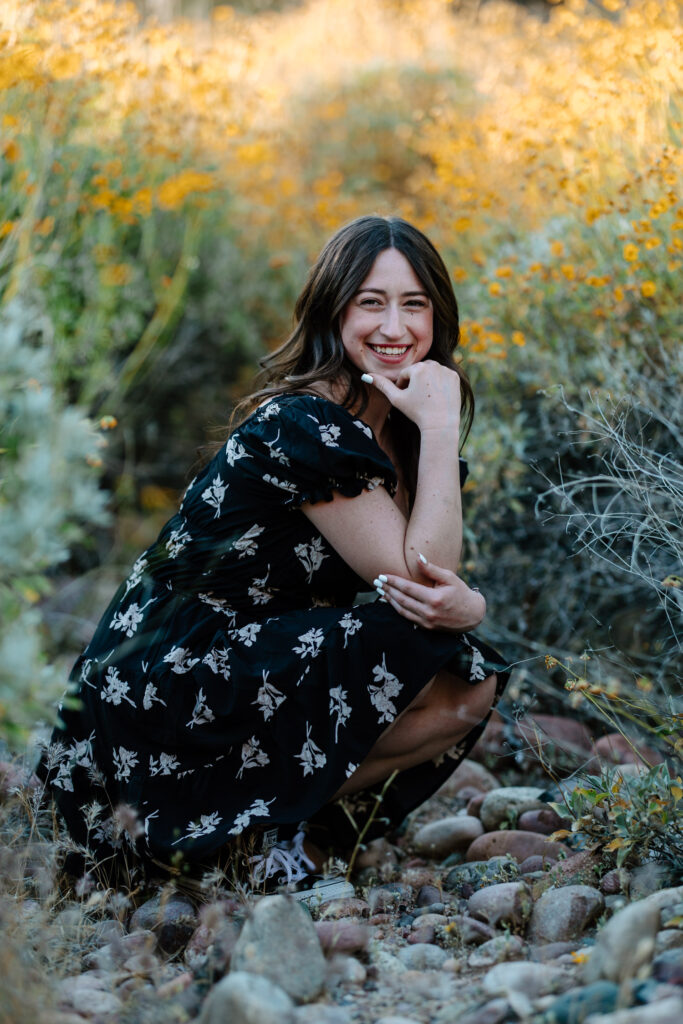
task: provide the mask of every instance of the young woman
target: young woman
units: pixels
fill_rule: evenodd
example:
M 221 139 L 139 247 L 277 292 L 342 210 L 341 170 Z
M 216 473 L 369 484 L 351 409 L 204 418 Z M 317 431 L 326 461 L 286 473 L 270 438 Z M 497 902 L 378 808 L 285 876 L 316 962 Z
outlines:
M 258 390 L 237 409 L 238 424 L 212 460 L 188 486 L 183 501 L 154 544 L 137 559 L 71 674 L 78 699 L 69 701 L 44 760 L 44 770 L 73 837 L 102 861 L 132 846 L 144 860 L 181 867 L 208 864 L 265 835 L 267 849 L 252 856 L 252 870 L 260 881 L 282 870 L 294 881 L 321 864 L 325 852 L 351 848 L 386 779 L 379 828 L 396 825 L 438 787 L 474 743 L 507 678 L 501 657 L 469 632 L 485 618 L 485 598 L 457 575 L 462 543 L 461 484 L 467 471 L 457 452 L 474 413 L 471 387 L 451 356 L 458 342 L 458 311 L 448 273 L 435 248 L 418 230 L 398 218 L 363 217 L 344 227 L 329 241 L 314 266 L 296 306 L 296 328 L 281 348 L 265 359 Z M 376 587 L 378 600 L 355 605 L 356 592 Z

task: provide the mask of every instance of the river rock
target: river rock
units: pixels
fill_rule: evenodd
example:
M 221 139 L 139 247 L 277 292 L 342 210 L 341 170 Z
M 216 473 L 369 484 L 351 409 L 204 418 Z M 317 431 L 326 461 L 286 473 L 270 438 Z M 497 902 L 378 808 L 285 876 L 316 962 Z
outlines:
M 676 996 L 672 996 L 667 998 L 641 1006 L 616 1011 L 612 1013 L 593 1015 L 587 1018 L 585 1024 L 678 1024 L 683 1018 L 683 998 Z
M 467 962 L 470 967 L 488 967 L 501 962 L 521 957 L 524 947 L 524 942 L 519 935 L 499 935 L 480 946 L 469 955 Z
M 516 881 L 507 883 L 495 884 L 476 892 L 469 898 L 467 908 L 470 915 L 494 927 L 507 926 L 518 933 L 524 929 L 532 910 L 532 901 L 529 889 L 525 883 Z
M 652 976 L 658 981 L 673 985 L 683 985 L 683 949 L 679 948 L 674 948 L 663 952 L 656 956 L 652 964 Z
M 450 870 L 443 882 L 443 887 L 446 892 L 452 892 L 462 898 L 468 898 L 476 891 L 489 885 L 514 880 L 519 876 L 519 868 L 516 862 L 507 857 L 499 856 L 485 861 L 476 861 L 456 866 Z
M 294 1024 L 352 1024 L 352 1020 L 348 1013 L 341 1007 L 317 1003 L 297 1007 L 294 1012 Z
M 173 954 L 182 948 L 189 940 L 198 925 L 198 919 L 194 906 L 190 901 L 176 894 L 169 895 L 163 892 L 144 903 L 132 914 L 129 931 L 150 930 L 156 934 L 159 946 L 166 954 Z
M 230 973 L 211 989 L 202 1009 L 198 1024 L 250 1024 L 294 1024 L 294 1005 L 285 991 L 266 977 L 260 977 L 251 972 L 236 971 Z
M 476 796 L 471 797 L 466 806 L 466 814 L 473 817 L 479 817 L 482 805 L 486 797 L 486 793 L 480 793 Z
M 457 1017 L 458 1024 L 501 1024 L 510 1019 L 511 1008 L 509 1002 L 504 998 L 495 998 Z
M 643 968 L 650 963 L 654 952 L 656 936 L 659 929 L 661 909 L 683 898 L 683 886 L 656 893 L 640 901 L 632 903 L 616 913 L 599 932 L 591 955 L 582 972 L 584 983 L 590 983 L 603 979 L 619 982 L 635 979 Z
M 524 861 L 527 857 L 538 854 L 544 857 L 557 859 L 561 853 L 567 854 L 571 852 L 567 846 L 561 843 L 551 842 L 546 837 L 519 830 L 504 830 L 493 832 L 487 832 L 474 840 L 468 849 L 466 855 L 466 861 L 479 861 L 507 854 L 520 862 Z
M 567 763 L 583 763 L 592 748 L 592 736 L 587 727 L 575 719 L 565 716 L 541 714 L 532 714 L 516 722 L 516 731 L 527 744 L 537 750 L 539 745 L 544 748 L 551 747 L 554 759 L 560 755 Z
M 250 917 L 246 921 L 232 954 L 230 970 L 264 976 L 277 985 L 292 999 L 298 1002 L 306 1002 L 315 998 L 323 988 L 325 976 L 325 962 L 319 939 L 310 916 L 300 904 L 284 895 L 265 896 L 256 904 Z
M 507 995 L 512 991 L 522 992 L 528 999 L 533 1000 L 548 993 L 566 990 L 573 983 L 568 975 L 560 968 L 544 964 L 519 961 L 500 963 L 490 969 L 484 977 L 482 983 L 483 990 L 490 995 Z
M 663 756 L 657 751 L 643 743 L 630 741 L 618 731 L 604 735 L 595 741 L 593 747 L 595 755 L 601 759 L 618 765 L 633 764 L 639 764 L 645 766 L 662 763 Z
M 398 954 L 399 961 L 408 969 L 421 971 L 428 970 L 439 970 L 448 957 L 448 953 L 439 947 L 431 944 L 418 943 L 401 949 Z
M 465 915 L 456 915 L 450 920 L 449 924 L 453 931 L 463 944 L 469 944 L 480 945 L 494 938 L 496 933 L 493 928 L 487 924 Z
M 657 934 L 655 944 L 655 953 L 657 954 L 670 950 L 683 948 L 683 930 L 676 928 L 661 929 Z
M 449 778 L 445 781 L 437 792 L 438 796 L 452 796 L 457 794 L 466 787 L 472 787 L 482 792 L 487 792 L 498 787 L 499 783 L 493 774 L 476 761 L 466 758 L 458 766 Z
M 528 831 L 545 835 L 550 835 L 559 829 L 568 828 L 568 819 L 562 817 L 552 808 L 546 805 L 544 808 L 527 810 L 520 814 L 517 823 L 517 828 L 523 831 Z
M 544 809 L 547 805 L 539 798 L 545 791 L 535 787 L 512 786 L 514 787 L 500 787 L 487 793 L 480 809 L 480 818 L 486 832 L 494 831 L 502 823 L 514 824 L 522 812 L 535 809 Z
M 413 897 L 413 891 L 411 887 L 400 883 L 388 883 L 383 885 L 372 887 L 368 893 L 368 902 L 370 910 L 373 914 L 379 912 L 395 908 L 402 904 L 407 904 L 411 902 Z
M 445 818 L 428 824 L 419 829 L 414 838 L 413 843 L 415 850 L 422 855 L 434 859 L 440 859 L 457 850 L 465 850 L 475 838 L 483 834 L 484 830 L 482 823 L 478 818 L 465 815 L 459 815 Z
M 570 885 L 561 888 L 548 890 L 535 902 L 530 925 L 530 938 L 537 943 L 546 943 L 564 941 L 578 938 L 583 932 L 604 910 L 604 898 L 597 889 L 584 885 Z
M 632 900 L 649 896 L 671 885 L 675 881 L 674 872 L 667 864 L 650 861 L 631 869 L 629 888 L 629 894 Z
M 615 1009 L 618 1004 L 620 989 L 614 982 L 600 981 L 582 988 L 574 988 L 560 995 L 547 1009 L 545 1017 L 549 1024 L 582 1024 L 589 1015 L 609 1013 Z
M 442 896 L 441 890 L 434 885 L 428 884 L 422 886 L 418 892 L 416 900 L 416 907 L 421 908 L 428 907 L 441 902 Z
M 108 1017 L 119 1013 L 123 1007 L 122 1000 L 113 993 L 93 988 L 79 988 L 74 991 L 69 1001 L 75 1011 L 87 1017 Z
M 356 921 L 340 919 L 333 921 L 317 921 L 314 925 L 321 947 L 325 953 L 351 953 L 365 950 L 372 935 L 372 929 L 365 925 Z

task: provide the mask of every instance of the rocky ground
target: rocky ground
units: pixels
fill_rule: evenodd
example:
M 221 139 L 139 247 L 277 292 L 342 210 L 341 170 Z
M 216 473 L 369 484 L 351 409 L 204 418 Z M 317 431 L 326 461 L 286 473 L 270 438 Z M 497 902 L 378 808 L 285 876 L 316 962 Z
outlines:
M 181 1024 L 377 1024 L 501 1024 L 520 1020 L 546 1024 L 680 1024 L 683 1020 L 683 883 L 663 866 L 649 861 L 630 870 L 615 870 L 599 852 L 578 851 L 547 837 L 568 824 L 548 806 L 549 795 L 558 796 L 557 785 L 505 769 L 505 783 L 476 760 L 465 761 L 438 794 L 417 812 L 395 844 L 380 839 L 359 856 L 355 897 L 307 908 L 283 894 L 256 898 L 217 888 L 202 901 L 167 886 L 155 893 L 98 891 L 58 899 L 45 881 L 50 844 L 34 839 L 22 862 L 34 879 L 33 894 L 0 903 L 1 928 L 19 951 L 11 971 L 18 985 L 42 985 L 49 976 L 50 1004 L 35 1017 L 8 1014 L 7 1021 L 39 1019 L 41 1024 Z M 495 746 L 495 727 L 487 741 Z

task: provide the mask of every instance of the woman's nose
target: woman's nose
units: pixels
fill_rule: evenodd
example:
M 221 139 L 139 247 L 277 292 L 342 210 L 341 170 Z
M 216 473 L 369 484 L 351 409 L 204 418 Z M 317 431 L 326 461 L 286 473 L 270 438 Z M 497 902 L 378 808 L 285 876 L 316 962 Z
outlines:
M 401 338 L 404 332 L 403 325 L 398 307 L 390 303 L 386 309 L 380 330 L 383 336 L 390 338 Z

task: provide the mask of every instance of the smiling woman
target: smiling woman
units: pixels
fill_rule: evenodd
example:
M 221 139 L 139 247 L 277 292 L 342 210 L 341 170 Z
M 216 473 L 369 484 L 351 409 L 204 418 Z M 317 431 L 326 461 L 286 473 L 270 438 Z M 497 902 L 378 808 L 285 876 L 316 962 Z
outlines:
M 151 547 L 138 558 L 71 673 L 77 700 L 66 705 L 42 767 L 74 837 L 94 860 L 114 863 L 127 843 L 147 866 L 188 873 L 218 862 L 241 866 L 257 883 L 302 883 L 304 899 L 316 891 L 308 876 L 331 854 L 347 853 L 373 815 L 376 783 L 385 783 L 381 830 L 395 826 L 441 784 L 477 739 L 508 675 L 501 657 L 471 632 L 485 617 L 486 601 L 457 575 L 462 541 L 461 485 L 467 470 L 459 455 L 461 407 L 470 421 L 473 394 L 451 355 L 458 341 L 457 306 L 443 262 L 426 238 L 404 221 L 366 216 L 338 231 L 319 256 L 296 306 L 297 326 L 282 348 L 267 359 L 258 390 L 243 403 L 231 436 L 189 486 L 179 508 Z M 374 587 L 380 600 L 355 604 L 356 593 Z

